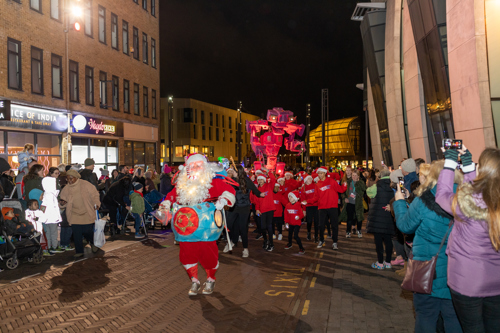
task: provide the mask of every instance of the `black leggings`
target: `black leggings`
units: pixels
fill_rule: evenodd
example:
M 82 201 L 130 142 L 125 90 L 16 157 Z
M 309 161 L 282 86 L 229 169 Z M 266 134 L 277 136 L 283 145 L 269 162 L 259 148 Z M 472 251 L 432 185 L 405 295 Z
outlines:
M 346 231 L 350 233 L 352 230 L 352 224 L 356 227 L 358 231 L 361 231 L 362 225 L 362 221 L 358 221 L 357 218 L 356 213 L 355 204 L 353 204 L 347 203 L 346 209 L 347 213 L 347 229 Z
M 279 217 L 273 217 L 273 235 L 275 232 L 275 228 L 278 232 L 278 234 L 282 234 L 283 224 L 284 224 L 284 220 L 283 216 Z
M 293 244 L 292 243 L 292 234 L 293 236 L 293 237 L 297 243 L 300 249 L 303 250 L 303 248 L 301 240 L 299 236 L 300 226 L 301 225 L 289 225 L 288 242 L 289 245 Z
M 310 207 L 306 207 L 306 212 L 307 232 L 309 233 L 311 232 L 311 228 L 314 222 L 314 231 L 315 239 L 318 239 L 319 227 L 319 220 L 318 207 L 316 206 L 308 206 Z
M 241 235 L 243 248 L 248 248 L 248 219 L 250 212 L 250 206 L 246 206 L 244 207 L 235 207 L 233 211 L 228 211 L 226 216 L 227 218 L 227 224 L 230 231 L 230 235 L 231 241 L 235 244 L 237 244 L 238 240 Z
M 268 236 L 269 238 L 269 243 L 273 245 L 273 222 L 272 224 L 273 219 L 274 211 L 267 211 L 269 212 L 261 213 L 260 217 L 261 225 L 261 230 L 263 237 L 264 241 L 267 241 Z M 266 233 L 267 230 L 267 235 Z
M 374 233 L 374 243 L 375 241 L 377 255 L 378 263 L 382 264 L 384 260 L 384 245 L 385 243 L 385 248 L 386 258 L 385 262 L 390 263 L 391 261 L 392 254 L 393 250 L 393 244 L 392 242 L 391 235 L 387 234 L 378 233 Z

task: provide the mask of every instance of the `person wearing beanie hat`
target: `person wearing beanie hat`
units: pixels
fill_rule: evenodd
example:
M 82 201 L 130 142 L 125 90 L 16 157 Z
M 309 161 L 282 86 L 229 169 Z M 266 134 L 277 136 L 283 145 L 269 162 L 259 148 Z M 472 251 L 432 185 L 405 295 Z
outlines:
M 314 222 L 314 234 L 316 244 L 319 240 L 319 219 L 317 202 L 316 193 L 316 185 L 313 181 L 313 177 L 311 175 L 307 175 L 304 180 L 304 184 L 300 192 L 300 200 L 302 204 L 306 206 L 306 215 L 307 229 L 307 240 L 312 240 L 311 235 L 311 228 Z
M 419 180 L 418 176 L 416 172 L 416 164 L 412 157 L 408 159 L 404 160 L 401 164 L 401 170 L 404 177 L 404 185 L 407 190 L 411 193 L 411 185 L 414 181 L 418 181 Z
M 298 191 L 293 191 L 288 194 L 289 203 L 286 206 L 284 212 L 284 218 L 285 222 L 288 226 L 289 231 L 288 238 L 288 243 L 284 249 L 290 249 L 292 246 L 292 236 L 297 243 L 299 247 L 299 254 L 305 254 L 299 234 L 301 223 L 304 216 L 302 207 L 300 201 L 299 202 L 300 195 Z
M 338 207 L 339 193 L 344 193 L 347 188 L 347 184 L 345 183 L 340 184 L 332 178 L 326 177 L 327 173 L 327 168 L 322 167 L 317 170 L 319 179 L 316 185 L 315 194 L 318 203 L 319 225 L 320 229 L 319 232 L 320 240 L 316 248 L 322 248 L 324 245 L 324 233 L 325 227 L 328 223 L 332 230 L 332 238 L 333 242 L 332 249 L 337 250 L 338 248 L 337 241 L 338 243 Z
M 131 206 L 126 206 L 126 209 L 131 213 L 135 220 L 134 229 L 135 227 L 135 238 L 140 239 L 146 237 L 142 233 L 141 235 L 140 230 L 142 222 L 142 215 L 145 210 L 145 205 L 143 197 L 143 192 L 144 188 L 142 184 L 138 182 L 132 182 L 133 190 L 129 194 L 129 198 L 131 202 Z
M 174 187 L 172 184 L 172 170 L 166 163 L 163 168 L 163 172 L 160 176 L 160 187 L 159 191 L 162 195 L 167 196 L 170 192 Z
M 87 158 L 84 163 L 85 168 L 79 171 L 81 178 L 81 179 L 89 182 L 93 185 L 95 186 L 96 190 L 100 191 L 100 190 L 104 189 L 105 186 L 102 180 L 99 184 L 97 175 L 93 172 L 95 165 L 95 161 L 91 158 Z

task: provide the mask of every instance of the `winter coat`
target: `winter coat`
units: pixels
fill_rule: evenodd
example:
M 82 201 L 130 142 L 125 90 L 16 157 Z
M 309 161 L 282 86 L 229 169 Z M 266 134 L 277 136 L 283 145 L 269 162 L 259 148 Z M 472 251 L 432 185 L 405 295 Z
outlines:
M 405 200 L 397 200 L 393 204 L 397 227 L 402 232 L 406 234 L 415 234 L 413 241 L 413 259 L 423 261 L 430 260 L 438 251 L 442 240 L 445 234 L 449 235 L 449 224 L 452 216 L 443 210 L 435 201 L 436 185 L 434 188 L 426 191 L 419 197 L 416 198 L 408 208 Z M 447 240 L 439 253 L 436 266 L 436 275 L 432 287 L 432 292 L 431 296 L 439 298 L 451 299 L 450 289 L 447 285 L 447 277 L 448 257 L 445 253 L 447 246 Z
M 390 186 L 391 182 L 389 178 L 383 178 L 378 181 L 376 185 L 376 195 L 371 201 L 368 217 L 367 230 L 368 233 L 379 233 L 392 235 L 395 233 L 394 222 L 390 212 L 386 211 L 384 207 L 388 205 L 391 200 L 394 196 L 394 192 Z
M 58 200 L 59 190 L 57 190 L 57 185 L 56 178 L 52 177 L 45 177 L 42 181 L 42 185 L 44 189 L 44 193 L 41 207 L 45 207 L 45 211 L 41 209 L 43 213 L 39 220 L 40 221 L 45 224 L 51 224 L 58 223 L 62 221 Z
M 23 170 L 25 167 L 26 169 L 28 165 L 31 161 L 36 160 L 36 156 L 32 153 L 22 151 L 17 154 L 18 159 L 20 166 L 19 164 L 18 170 Z
M 154 182 L 151 178 L 148 178 L 144 180 L 146 185 L 144 191 L 146 193 L 151 191 L 156 190 Z
M 356 217 L 358 221 L 364 221 L 364 216 L 363 197 L 365 193 L 366 189 L 366 185 L 361 179 L 355 183 L 354 190 L 356 194 L 355 203 L 355 209 Z M 343 222 L 347 221 L 347 213 L 346 204 L 344 204 L 340 215 L 339 216 L 339 222 Z M 348 198 L 349 193 L 349 187 L 352 181 L 350 178 L 347 182 L 347 191 L 342 194 L 342 200 Z
M 12 177 L 6 174 L 2 174 L 0 177 L 0 184 L 2 187 L 4 191 L 4 196 L 10 196 L 15 186 L 15 185 L 14 181 Z M 14 198 L 17 198 L 17 196 L 15 193 Z
M 161 194 L 166 196 L 174 187 L 171 183 L 171 177 L 167 174 L 162 174 L 160 177 L 160 189 L 159 191 Z
M 85 207 L 86 214 L 89 218 L 86 224 L 90 224 L 94 223 L 96 215 L 95 207 L 100 208 L 99 193 L 92 184 L 86 181 L 81 181 L 83 180 L 79 179 L 73 184 L 69 184 L 63 188 L 60 194 L 61 199 L 67 202 L 66 207 L 66 211 L 67 219 L 70 225 L 75 224 L 75 219 L 73 219 L 73 198 L 76 192 L 80 192 L 83 203 Z
M 140 214 L 144 213 L 145 209 L 145 205 L 144 200 L 142 193 L 135 191 L 131 191 L 129 195 L 129 196 L 131 203 L 131 208 L 130 212 Z
M 43 192 L 42 181 L 42 177 L 37 176 L 37 178 L 28 180 L 24 179 L 24 191 L 25 197 L 29 197 L 29 194 L 31 190 L 36 188 L 42 190 Z
M 236 202 L 233 208 L 236 207 L 247 207 L 251 205 L 250 196 L 252 192 L 256 197 L 260 197 L 261 192 L 258 189 L 256 185 L 252 182 L 250 178 L 246 177 L 245 180 L 247 190 L 245 194 L 240 190 L 239 186 L 234 185 L 233 188 L 234 188 L 236 192 L 235 197 L 236 195 Z M 237 182 L 237 178 L 233 178 L 233 180 Z
M 416 172 L 412 172 L 404 176 L 404 186 L 411 194 L 411 184 L 416 181 L 419 181 L 419 178 Z
M 449 237 L 447 249 L 448 261 L 448 285 L 452 290 L 469 297 L 487 297 L 500 295 L 500 252 L 495 251 L 490 241 L 487 222 L 488 212 L 481 194 L 473 194 L 470 183 L 476 178 L 476 171 L 464 174 L 464 179 L 457 196 L 456 217 L 452 232 Z M 446 168 L 440 173 L 437 185 L 436 202 L 446 211 L 452 215 L 452 201 L 454 197 L 453 185 L 454 181 L 454 171 Z
M 123 177 L 120 181 L 112 184 L 103 199 L 103 203 L 107 206 L 114 207 L 120 206 L 124 207 L 127 205 L 124 201 L 124 197 L 128 197 L 130 191 L 133 190 L 131 183 L 131 179 L 127 177 Z

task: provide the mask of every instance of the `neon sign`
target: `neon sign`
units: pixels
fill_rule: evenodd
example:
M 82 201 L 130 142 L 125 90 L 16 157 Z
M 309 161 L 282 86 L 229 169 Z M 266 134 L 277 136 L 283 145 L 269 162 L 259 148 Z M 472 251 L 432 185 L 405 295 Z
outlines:
M 86 117 L 82 115 L 76 115 L 72 120 L 72 128 L 75 133 L 82 133 L 98 135 L 123 136 L 123 124 L 119 122 L 107 120 L 98 119 L 93 117 Z

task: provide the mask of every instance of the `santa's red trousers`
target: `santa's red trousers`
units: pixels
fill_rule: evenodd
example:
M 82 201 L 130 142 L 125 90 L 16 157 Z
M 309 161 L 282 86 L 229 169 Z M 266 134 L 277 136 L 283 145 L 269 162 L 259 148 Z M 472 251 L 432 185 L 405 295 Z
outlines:
M 180 247 L 179 258 L 181 263 L 184 267 L 190 279 L 194 278 L 198 279 L 198 261 L 205 270 L 208 278 L 215 279 L 215 274 L 218 267 L 218 247 L 215 240 L 210 242 L 179 242 Z

